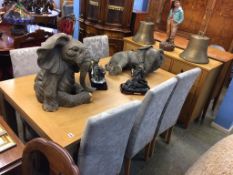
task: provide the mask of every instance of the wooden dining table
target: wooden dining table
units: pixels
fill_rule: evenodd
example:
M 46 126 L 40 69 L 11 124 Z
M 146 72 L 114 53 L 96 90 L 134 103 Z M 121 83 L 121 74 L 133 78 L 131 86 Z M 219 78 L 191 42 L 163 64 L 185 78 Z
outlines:
M 13 36 L 11 33 L 11 29 L 13 25 L 4 23 L 0 23 L 0 33 L 3 35 L 0 38 L 0 53 L 4 53 L 9 51 L 10 49 L 14 49 L 14 38 L 17 36 Z M 27 32 L 30 33 L 34 32 L 39 29 L 52 33 L 58 33 L 57 29 L 55 29 L 47 27 L 43 27 L 38 25 L 29 24 L 25 27 L 27 28 Z
M 31 75 L 0 82 L 0 108 L 5 119 L 11 127 L 16 128 L 13 109 L 14 110 L 18 111 L 22 117 L 40 136 L 48 138 L 66 148 L 78 142 L 81 138 L 84 132 L 87 121 L 90 117 L 110 109 L 127 103 L 134 100 L 141 100 L 145 97 L 142 95 L 125 95 L 120 92 L 120 84 L 125 82 L 131 78 L 130 71 L 125 71 L 117 76 L 112 76 L 107 73 L 105 77 L 108 85 L 108 90 L 98 90 L 93 93 L 93 100 L 91 103 L 69 108 L 65 107 L 60 107 L 56 112 L 45 112 L 42 108 L 42 104 L 37 101 L 33 87 L 34 83 L 35 75 Z M 154 87 L 175 76 L 175 75 L 166 71 L 158 68 L 157 70 L 149 74 L 146 78 L 150 87 Z M 110 58 L 101 59 L 100 63 L 103 67 L 108 62 Z M 76 81 L 78 81 L 78 74 L 76 74 Z

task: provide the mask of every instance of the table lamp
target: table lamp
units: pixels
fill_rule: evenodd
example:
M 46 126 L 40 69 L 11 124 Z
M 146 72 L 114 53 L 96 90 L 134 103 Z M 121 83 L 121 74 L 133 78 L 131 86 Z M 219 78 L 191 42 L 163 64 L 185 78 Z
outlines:
M 3 18 L 4 22 L 14 25 L 13 26 L 12 30 L 11 28 L 12 35 L 19 36 L 17 35 L 22 35 L 26 33 L 27 33 L 26 26 L 26 24 L 28 24 L 32 21 L 32 17 L 31 16 L 21 3 L 14 3 L 11 8 L 4 14 Z

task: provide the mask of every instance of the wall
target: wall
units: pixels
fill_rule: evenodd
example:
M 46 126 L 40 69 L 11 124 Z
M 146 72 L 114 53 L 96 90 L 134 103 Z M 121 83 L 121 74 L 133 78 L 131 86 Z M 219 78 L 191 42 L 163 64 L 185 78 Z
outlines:
M 54 0 L 55 4 L 56 4 L 56 8 L 59 9 L 60 9 L 60 0 Z
M 232 80 L 223 100 L 220 106 L 219 110 L 215 119 L 212 125 L 215 126 L 217 125 L 219 128 L 219 126 L 224 130 L 222 131 L 230 132 L 232 130 L 233 126 L 233 106 L 232 108 L 233 100 L 233 80 Z
M 134 0 L 134 4 L 133 9 L 139 11 L 147 11 L 148 3 L 149 0 Z
M 80 1 L 79 0 L 75 0 L 74 3 L 74 13 L 77 21 L 76 22 L 75 26 L 74 35 L 73 34 L 74 38 L 78 39 L 79 33 L 79 22 L 78 22 L 80 10 Z
M 181 3 L 184 10 L 185 15 L 185 19 L 183 23 L 179 28 L 178 34 L 183 36 L 188 37 L 192 34 L 197 34 L 199 30 L 204 28 L 205 25 L 209 22 L 207 28 L 206 35 L 211 38 L 211 43 L 220 45 L 224 47 L 227 51 L 233 51 L 233 32 L 232 28 L 233 24 L 233 0 L 181 0 Z M 166 26 L 167 16 L 169 12 L 169 0 L 151 0 L 149 7 L 149 15 L 151 20 L 158 24 L 157 27 L 161 30 L 165 31 Z M 206 21 L 203 21 L 203 16 L 207 15 Z M 209 18 L 208 14 L 211 14 Z

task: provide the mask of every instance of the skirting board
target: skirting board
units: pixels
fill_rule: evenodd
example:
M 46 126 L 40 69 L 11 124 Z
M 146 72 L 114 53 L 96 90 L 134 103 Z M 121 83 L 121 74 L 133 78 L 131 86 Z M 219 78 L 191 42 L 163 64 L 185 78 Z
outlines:
M 227 129 L 221 126 L 214 122 L 213 123 L 212 121 L 211 126 L 218 130 L 223 132 L 227 134 L 231 134 L 230 133 L 233 128 L 233 126 L 230 127 L 232 128 Z

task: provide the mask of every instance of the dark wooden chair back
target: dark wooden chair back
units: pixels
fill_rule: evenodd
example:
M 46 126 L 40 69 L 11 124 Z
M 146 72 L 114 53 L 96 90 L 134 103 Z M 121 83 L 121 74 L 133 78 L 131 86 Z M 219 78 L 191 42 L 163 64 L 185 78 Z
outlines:
M 40 29 L 36 30 L 35 32 L 29 33 L 25 35 L 19 36 L 14 38 L 14 48 L 20 48 L 36 46 L 40 46 L 42 42 L 43 42 L 48 38 L 54 34 Z
M 75 165 L 73 160 L 69 153 L 67 151 L 57 144 L 51 141 L 49 141 L 43 138 L 36 138 L 27 143 L 24 150 L 22 160 L 22 174 L 25 175 L 37 175 L 41 174 L 46 175 L 80 175 L 78 167 Z

